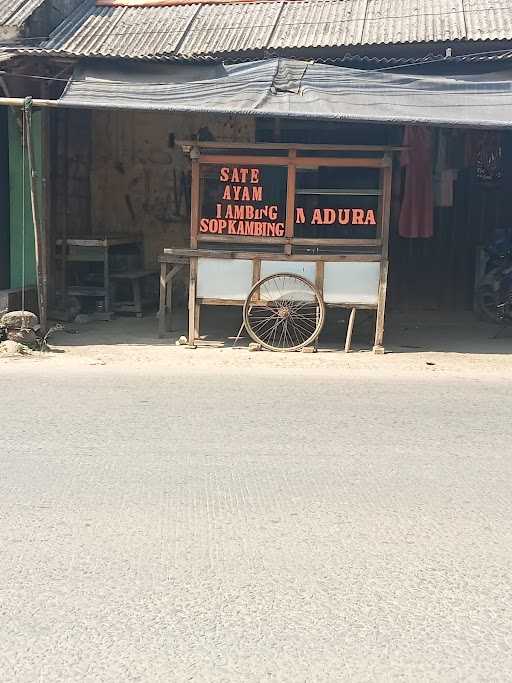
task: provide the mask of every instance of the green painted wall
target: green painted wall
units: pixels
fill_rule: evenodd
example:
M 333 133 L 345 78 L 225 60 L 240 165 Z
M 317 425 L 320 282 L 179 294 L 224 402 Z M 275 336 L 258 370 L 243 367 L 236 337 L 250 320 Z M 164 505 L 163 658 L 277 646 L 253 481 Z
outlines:
M 8 163 L 9 155 L 8 122 L 8 109 L 5 107 L 0 107 L 0 289 L 5 289 L 10 287 L 10 236 L 9 181 L 9 167 Z
M 25 286 L 36 286 L 36 273 L 34 231 L 32 216 L 28 162 L 25 157 L 25 184 L 23 188 L 23 160 L 22 135 L 17 114 L 10 110 L 9 115 L 9 174 L 10 196 L 10 252 L 11 288 L 23 287 L 23 251 L 25 255 Z M 33 112 L 32 126 L 35 168 L 36 172 L 39 197 L 39 205 L 41 208 L 41 197 L 42 139 L 41 130 L 42 118 L 40 112 Z M 23 206 L 25 213 L 24 230 L 23 227 Z

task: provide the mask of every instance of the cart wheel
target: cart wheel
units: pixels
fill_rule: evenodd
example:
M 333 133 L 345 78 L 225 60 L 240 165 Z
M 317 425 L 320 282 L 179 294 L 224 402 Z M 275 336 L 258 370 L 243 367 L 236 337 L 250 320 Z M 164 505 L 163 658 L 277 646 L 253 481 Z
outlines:
M 245 326 L 250 337 L 264 348 L 274 351 L 294 351 L 299 350 L 313 343 L 321 332 L 325 318 L 325 306 L 319 291 L 309 280 L 299 275 L 288 273 L 279 273 L 263 278 L 254 285 L 245 302 L 243 312 Z

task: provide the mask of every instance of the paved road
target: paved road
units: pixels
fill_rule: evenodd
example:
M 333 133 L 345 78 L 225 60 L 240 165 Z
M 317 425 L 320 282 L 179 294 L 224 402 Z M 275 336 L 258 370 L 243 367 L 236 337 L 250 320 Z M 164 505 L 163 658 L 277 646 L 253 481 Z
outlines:
M 510 680 L 512 665 L 512 536 L 511 392 L 506 381 L 458 380 L 433 375 L 420 381 L 400 376 L 391 381 L 280 372 L 167 372 L 163 383 L 150 368 L 121 369 L 92 366 L 70 371 L 30 360 L 2 365 L 0 489 L 0 680 L 9 681 L 483 681 Z

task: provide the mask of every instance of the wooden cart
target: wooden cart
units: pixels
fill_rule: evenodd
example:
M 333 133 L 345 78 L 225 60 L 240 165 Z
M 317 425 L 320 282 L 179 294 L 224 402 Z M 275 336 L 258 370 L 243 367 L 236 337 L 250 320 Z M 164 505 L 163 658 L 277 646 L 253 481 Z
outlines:
M 190 263 L 188 344 L 194 345 L 199 336 L 201 305 L 243 305 L 251 288 L 263 276 L 278 272 L 296 273 L 312 281 L 321 292 L 326 305 L 350 308 L 354 312 L 359 308 L 376 310 L 374 352 L 383 352 L 384 321 L 388 267 L 389 222 L 393 152 L 399 148 L 376 146 L 289 145 L 277 143 L 248 144 L 183 142 L 182 146 L 192 159 L 191 232 L 190 249 L 165 249 L 161 259 L 160 333 L 164 333 L 169 307 L 167 286 L 172 276 L 185 260 Z M 335 185 L 333 178 L 337 175 L 365 178 L 363 186 L 350 187 Z M 328 179 L 328 187 L 303 186 L 321 176 Z M 348 208 L 326 208 L 326 202 L 347 203 Z M 313 237 L 306 236 L 308 229 L 320 233 Z M 374 208 L 353 208 L 363 202 Z M 277 175 L 267 169 L 279 169 Z M 272 182 L 265 182 L 264 173 Z M 336 237 L 329 237 L 331 228 Z

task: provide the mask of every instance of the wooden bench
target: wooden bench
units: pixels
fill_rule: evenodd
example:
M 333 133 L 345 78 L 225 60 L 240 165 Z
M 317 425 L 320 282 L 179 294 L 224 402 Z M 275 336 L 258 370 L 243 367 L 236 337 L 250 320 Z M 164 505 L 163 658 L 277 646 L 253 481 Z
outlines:
M 112 308 L 114 312 L 126 312 L 135 313 L 138 319 L 143 317 L 143 306 L 156 302 L 156 296 L 150 297 L 144 295 L 143 287 L 144 281 L 151 277 L 158 277 L 158 270 L 144 270 L 140 269 L 128 271 L 111 273 L 110 276 L 112 287 Z M 131 285 L 132 297 L 132 301 L 120 300 L 118 297 L 118 289 L 117 284 L 125 280 Z

